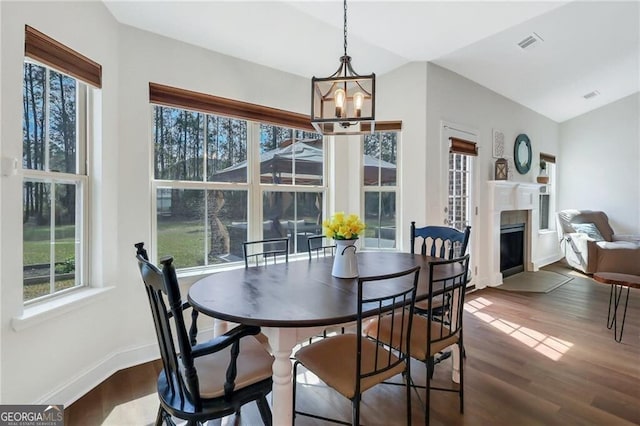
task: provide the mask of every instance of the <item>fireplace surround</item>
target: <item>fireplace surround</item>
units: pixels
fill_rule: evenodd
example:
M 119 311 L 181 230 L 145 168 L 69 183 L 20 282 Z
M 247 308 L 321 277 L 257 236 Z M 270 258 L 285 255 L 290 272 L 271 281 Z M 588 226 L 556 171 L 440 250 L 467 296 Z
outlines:
M 488 243 L 489 263 L 488 286 L 497 286 L 502 284 L 503 274 L 500 267 L 501 259 L 501 226 L 507 224 L 524 223 L 523 271 L 533 271 L 537 269 L 531 260 L 537 244 L 539 212 L 539 190 L 541 184 L 509 181 L 489 181 L 489 224 L 488 228 L 489 234 Z

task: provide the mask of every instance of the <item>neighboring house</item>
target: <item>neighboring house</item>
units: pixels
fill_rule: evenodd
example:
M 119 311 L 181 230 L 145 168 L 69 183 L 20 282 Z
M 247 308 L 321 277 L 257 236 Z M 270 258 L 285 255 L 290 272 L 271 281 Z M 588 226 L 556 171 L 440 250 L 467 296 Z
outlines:
M 309 80 L 119 24 L 100 2 L 79 2 L 63 9 L 54 2 L 0 2 L 1 69 L 0 150 L 3 159 L 0 185 L 0 401 L 4 403 L 70 403 L 117 370 L 158 357 L 157 348 L 134 256 L 133 243 L 152 240 L 150 178 L 152 174 L 151 118 L 148 87 L 150 81 L 300 113 L 308 111 Z M 473 131 L 480 151 L 474 163 L 477 213 L 470 243 L 477 267 L 474 278 L 478 287 L 490 284 L 488 258 L 483 246 L 489 235 L 488 181 L 493 179 L 494 159 L 491 154 L 492 130 L 500 128 L 509 144 L 518 133 L 527 133 L 532 141 L 534 160 L 542 152 L 557 156 L 556 208 L 598 209 L 606 211 L 616 232 L 640 234 L 640 94 L 637 93 L 567 122 L 557 123 L 482 86 L 432 63 L 410 63 L 379 77 L 378 117 L 382 120 L 402 120 L 398 175 L 400 193 L 397 215 L 401 248 L 407 248 L 410 220 L 442 223 L 440 178 L 446 171 L 446 146 L 441 135 L 443 122 Z M 22 297 L 21 174 L 11 172 L 11 159 L 22 159 L 22 74 L 25 23 L 91 58 L 102 66 L 102 88 L 95 100 L 95 115 L 99 117 L 89 161 L 93 178 L 90 190 L 88 281 L 91 288 L 41 306 L 24 306 Z M 351 137 L 334 145 L 334 162 L 345 183 L 332 194 L 334 207 L 358 212 L 361 189 L 357 170 L 349 170 L 349 159 L 358 147 Z M 539 266 L 562 258 L 554 231 L 540 234 L 531 260 Z M 516 182 L 535 182 L 535 167 L 527 175 L 513 175 Z

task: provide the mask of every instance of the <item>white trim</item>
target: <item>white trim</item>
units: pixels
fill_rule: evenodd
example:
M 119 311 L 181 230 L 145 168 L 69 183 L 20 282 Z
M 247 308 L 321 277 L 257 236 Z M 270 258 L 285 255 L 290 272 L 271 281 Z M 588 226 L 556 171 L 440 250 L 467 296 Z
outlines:
M 37 325 L 68 312 L 78 309 L 78 308 L 103 299 L 107 293 L 116 287 L 95 288 L 84 288 L 73 291 L 66 295 L 58 297 L 54 297 L 40 303 L 35 303 L 24 308 L 22 314 L 11 319 L 11 325 L 14 331 L 20 331 Z

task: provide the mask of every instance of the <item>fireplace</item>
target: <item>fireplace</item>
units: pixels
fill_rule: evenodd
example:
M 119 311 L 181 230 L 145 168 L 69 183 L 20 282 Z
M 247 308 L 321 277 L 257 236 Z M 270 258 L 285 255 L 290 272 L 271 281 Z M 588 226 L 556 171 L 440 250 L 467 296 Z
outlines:
M 479 289 L 486 285 L 495 286 L 502 284 L 502 278 L 510 273 L 504 273 L 502 239 L 514 237 L 521 241 L 509 244 L 516 244 L 521 254 L 517 256 L 518 261 L 509 259 L 508 263 L 518 263 L 522 265 L 521 271 L 534 271 L 538 268 L 532 260 L 535 252 L 538 239 L 539 202 L 539 192 L 540 184 L 508 181 L 489 181 L 489 190 L 488 205 L 489 209 L 487 249 L 489 269 L 486 282 L 481 283 Z M 520 236 L 502 234 L 502 226 L 511 226 L 524 224 L 524 230 L 518 231 Z M 510 247 L 508 256 L 512 255 L 514 250 Z M 506 263 L 508 257 L 504 257 Z
M 500 268 L 503 278 L 513 275 L 520 272 L 524 271 L 524 247 L 526 223 L 513 224 L 501 225 L 500 232 Z

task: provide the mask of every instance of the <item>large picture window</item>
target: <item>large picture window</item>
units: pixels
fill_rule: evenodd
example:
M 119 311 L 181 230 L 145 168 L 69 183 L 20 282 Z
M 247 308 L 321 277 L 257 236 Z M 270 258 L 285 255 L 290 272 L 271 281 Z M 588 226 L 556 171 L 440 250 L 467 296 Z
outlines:
M 322 136 L 309 130 L 245 119 L 256 106 L 247 104 L 243 114 L 243 103 L 151 84 L 151 103 L 156 95 L 160 97 L 169 92 L 181 95 L 162 102 L 181 106 L 153 105 L 155 224 L 156 256 L 171 255 L 183 269 L 207 267 L 243 261 L 242 242 L 266 238 L 289 237 L 291 253 L 307 251 L 307 236 L 320 233 L 324 207 L 324 164 L 325 152 Z M 183 108 L 190 105 L 189 99 L 200 99 L 202 110 Z M 236 117 L 219 114 L 220 104 L 235 113 Z
M 364 248 L 381 249 L 395 249 L 397 245 L 397 218 L 396 214 L 397 196 L 397 184 L 398 132 L 388 131 L 365 135 L 363 139 L 363 180 L 364 202 L 364 215 L 367 228 L 365 229 Z

